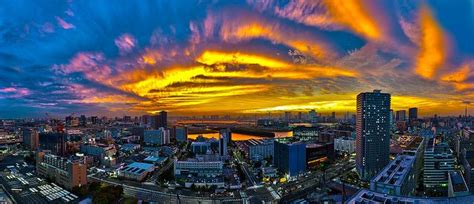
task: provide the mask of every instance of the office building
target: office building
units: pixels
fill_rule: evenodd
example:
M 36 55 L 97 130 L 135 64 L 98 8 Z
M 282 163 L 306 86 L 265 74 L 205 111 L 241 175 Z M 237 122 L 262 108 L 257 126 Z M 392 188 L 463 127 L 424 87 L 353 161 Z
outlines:
M 145 144 L 154 145 L 165 145 L 170 143 L 170 131 L 167 129 L 164 128 L 160 128 L 156 130 L 145 130 L 144 133 L 144 142 Z
M 223 161 L 209 160 L 211 161 L 205 160 L 189 159 L 185 161 L 178 161 L 176 158 L 174 161 L 174 171 L 175 177 L 179 180 L 184 180 L 184 186 L 188 188 L 194 184 L 196 186 L 211 186 L 224 187 L 223 168 Z
M 465 196 L 470 195 L 469 188 L 468 188 L 465 180 L 462 175 L 459 171 L 450 171 L 448 175 L 448 197 Z
M 418 108 L 409 108 L 408 112 L 409 120 L 410 123 L 415 120 L 417 120 L 418 116 Z
M 28 148 L 30 150 L 37 150 L 39 146 L 39 132 L 33 129 L 23 129 L 22 132 L 23 138 L 23 142 L 24 146 Z
M 220 137 L 221 135 L 224 139 L 225 137 L 226 142 L 229 143 L 232 141 L 232 134 L 230 128 L 225 128 L 227 129 L 222 129 L 219 131 Z
M 155 115 L 153 115 L 151 119 L 152 127 L 152 128 L 157 129 L 162 128 L 166 128 L 167 126 L 167 112 L 165 111 L 160 111 L 159 114 Z
M 286 122 L 290 122 L 291 118 L 291 112 L 285 112 L 284 115 L 284 121 Z
M 85 155 L 93 157 L 95 161 L 99 162 L 104 165 L 110 165 L 115 163 L 115 159 L 114 157 L 117 152 L 117 150 L 114 145 L 96 144 L 81 144 L 80 147 L 80 152 L 84 153 Z
M 351 154 L 355 152 L 355 145 L 356 141 L 354 138 L 348 137 L 342 137 L 334 139 L 334 150 L 340 153 L 344 153 Z
M 51 154 L 59 155 L 63 156 L 67 154 L 66 149 L 67 134 L 62 132 L 49 132 L 47 133 L 40 133 L 39 136 L 39 148 L 42 150 L 49 150 L 53 153 Z
M 398 155 L 395 159 L 390 162 L 383 170 L 370 181 L 370 189 L 377 192 L 384 193 L 391 195 L 411 195 L 414 193 L 416 186 L 415 174 L 416 169 L 414 169 L 415 160 L 415 156 L 403 155 Z
M 274 139 L 270 139 L 260 140 L 251 139 L 247 141 L 246 142 L 248 146 L 248 154 L 250 159 L 257 161 L 259 161 L 266 158 L 273 158 L 274 154 Z
M 414 156 L 415 158 L 415 162 L 413 166 L 415 178 L 415 181 L 419 181 L 419 179 L 422 175 L 421 176 L 423 166 L 424 164 L 424 153 L 426 142 L 425 143 L 425 138 L 420 136 L 406 136 L 410 138 L 406 145 L 403 145 L 401 154 L 404 155 Z
M 406 110 L 399 110 L 397 111 L 396 112 L 396 121 L 406 121 Z
M 324 161 L 331 160 L 333 160 L 335 157 L 334 147 L 334 143 L 307 143 L 306 146 L 306 162 L 308 167 L 313 167 L 319 164 Z
M 219 155 L 222 156 L 227 156 L 228 152 L 227 150 L 228 144 L 230 141 L 230 131 L 226 130 L 221 130 L 219 136 Z
M 317 116 L 317 112 L 314 110 L 310 110 L 308 114 L 309 115 L 309 119 L 311 123 L 316 123 L 318 120 Z
M 310 127 L 298 126 L 300 127 L 295 127 L 293 130 L 293 136 L 304 140 L 317 140 L 319 137 L 319 133 L 321 130 L 321 128 L 317 127 Z
M 273 161 L 275 166 L 280 172 L 288 174 L 290 176 L 295 176 L 306 171 L 306 144 L 301 142 L 295 143 L 282 143 L 275 141 L 274 144 L 274 156 Z
M 208 142 L 204 141 L 205 142 L 192 142 L 191 145 L 192 152 L 196 154 L 206 154 L 209 149 L 210 151 L 210 145 L 212 145 Z
M 181 142 L 186 142 L 188 138 L 188 134 L 187 127 L 175 126 L 174 129 L 174 134 L 176 141 Z
M 389 160 L 390 138 L 390 125 L 389 121 L 390 105 L 391 101 L 390 94 L 383 93 L 379 90 L 375 90 L 371 92 L 362 93 L 357 96 L 356 144 L 356 167 L 361 179 L 368 180 L 375 175 L 388 164 Z
M 441 138 L 430 138 L 427 143 L 424 153 L 423 183 L 426 191 L 436 192 L 447 193 L 448 179 L 448 173 L 454 170 L 454 165 L 455 159 L 450 148 L 447 143 L 442 141 Z
M 38 152 L 36 158 L 36 170 L 38 175 L 44 177 L 53 179 L 56 183 L 68 189 L 72 189 L 73 187 L 87 185 L 87 166 L 84 157 L 77 157 L 75 156 L 68 159 L 48 153 L 44 152 Z

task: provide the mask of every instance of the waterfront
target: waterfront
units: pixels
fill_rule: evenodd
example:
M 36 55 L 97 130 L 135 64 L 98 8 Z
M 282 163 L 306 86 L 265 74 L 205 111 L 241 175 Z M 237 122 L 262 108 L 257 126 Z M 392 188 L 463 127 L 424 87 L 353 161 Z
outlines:
M 243 141 L 251 139 L 263 139 L 268 138 L 270 137 L 258 136 L 247 134 L 236 133 L 232 133 L 232 140 L 235 141 Z M 205 138 L 213 138 L 218 139 L 219 135 L 218 131 L 214 133 L 210 133 L 194 134 L 188 134 L 188 138 L 193 140 L 197 138 L 200 134 L 201 135 Z M 291 137 L 293 136 L 293 132 L 291 131 L 286 131 L 284 132 L 274 132 L 275 134 L 275 138 L 287 137 Z

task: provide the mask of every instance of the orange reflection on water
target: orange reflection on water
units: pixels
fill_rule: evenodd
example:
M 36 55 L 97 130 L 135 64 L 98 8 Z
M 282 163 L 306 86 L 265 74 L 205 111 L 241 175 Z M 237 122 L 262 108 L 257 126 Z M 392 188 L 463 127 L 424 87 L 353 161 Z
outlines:
M 243 141 L 251 139 L 262 139 L 271 138 L 269 137 L 264 137 L 251 135 L 245 134 L 236 133 L 232 133 L 232 140 L 235 141 Z M 211 138 L 218 139 L 219 137 L 219 133 L 215 133 L 194 134 L 188 134 L 188 139 L 192 139 L 194 140 L 200 135 L 201 135 L 205 138 Z M 287 137 L 291 137 L 293 136 L 293 132 L 292 131 L 288 131 L 286 132 L 274 132 L 275 134 L 275 138 Z

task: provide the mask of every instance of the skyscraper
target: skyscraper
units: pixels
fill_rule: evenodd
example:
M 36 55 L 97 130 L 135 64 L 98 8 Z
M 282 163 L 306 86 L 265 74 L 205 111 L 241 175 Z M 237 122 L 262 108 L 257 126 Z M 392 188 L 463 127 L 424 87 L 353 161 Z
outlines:
M 371 92 L 360 93 L 357 97 L 357 107 L 356 130 L 356 167 L 362 179 L 367 180 L 378 173 L 389 161 L 390 137 L 390 122 L 389 124 L 391 96 L 387 93 L 383 93 L 379 90 L 375 90 Z
M 412 121 L 417 119 L 418 112 L 418 108 L 409 108 L 409 115 L 408 113 L 409 117 L 409 122 L 413 122 Z
M 50 150 L 53 154 L 62 156 L 66 155 L 66 150 L 67 134 L 62 132 L 51 132 L 47 133 L 40 133 L 39 136 L 39 148 L 42 150 Z
M 400 111 L 396 111 L 396 121 L 405 121 L 406 119 L 406 110 L 398 110 Z
M 227 148 L 228 146 L 228 144 L 231 140 L 231 133 L 230 129 L 226 128 L 228 129 L 224 129 L 220 130 L 219 145 L 219 152 L 220 156 L 227 156 L 228 152 Z
M 167 127 L 167 113 L 166 111 L 162 111 L 157 115 L 152 116 L 152 126 L 154 129 L 158 129 L 162 127 L 165 128 Z
M 317 112 L 314 110 L 310 110 L 308 114 L 309 114 L 309 118 L 312 123 L 318 122 L 317 121 Z
M 22 130 L 23 138 L 23 143 L 28 149 L 33 150 L 37 150 L 37 149 L 39 146 L 39 132 L 33 129 L 24 129 Z

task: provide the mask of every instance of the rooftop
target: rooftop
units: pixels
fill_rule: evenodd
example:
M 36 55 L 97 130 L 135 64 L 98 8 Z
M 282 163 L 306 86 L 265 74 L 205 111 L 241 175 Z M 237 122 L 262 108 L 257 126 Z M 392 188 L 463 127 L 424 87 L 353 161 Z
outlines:
M 153 162 L 161 163 L 162 162 L 167 159 L 164 157 L 157 157 L 153 156 L 149 156 L 145 158 L 144 161 Z
M 452 184 L 453 191 L 456 192 L 464 192 L 468 191 L 468 189 L 464 180 L 464 179 L 460 173 L 456 171 L 452 171 L 448 173 L 451 180 Z
M 394 196 L 376 192 L 365 189 L 361 189 L 357 193 L 353 195 L 347 203 L 390 203 L 421 204 L 435 204 L 458 203 L 471 203 L 474 199 L 474 195 L 465 196 L 447 197 L 426 198 L 420 197 L 414 197 Z
M 399 155 L 387 165 L 371 182 L 383 183 L 391 185 L 395 185 L 397 186 L 401 185 L 409 173 L 415 160 L 415 156 L 403 155 Z
M 140 174 L 146 171 L 149 171 L 154 168 L 154 165 L 152 164 L 138 162 L 134 162 L 122 168 L 120 171 L 124 171 L 128 173 L 136 174 Z

